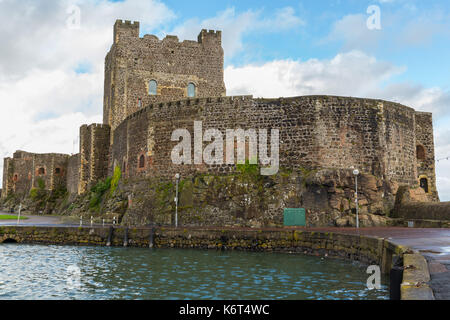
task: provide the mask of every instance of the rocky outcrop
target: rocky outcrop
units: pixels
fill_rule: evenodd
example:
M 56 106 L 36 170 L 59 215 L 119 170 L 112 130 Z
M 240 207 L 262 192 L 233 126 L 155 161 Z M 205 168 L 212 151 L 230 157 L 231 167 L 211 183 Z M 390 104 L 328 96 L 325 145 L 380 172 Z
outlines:
M 182 225 L 199 226 L 205 225 L 220 226 L 245 226 L 250 227 L 283 226 L 283 208 L 306 208 L 306 221 L 308 226 L 354 226 L 356 221 L 355 192 L 355 181 L 352 172 L 348 170 L 301 170 L 297 172 L 284 170 L 273 176 L 260 176 L 257 167 L 246 165 L 239 168 L 234 174 L 220 175 L 198 175 L 179 180 L 178 222 Z M 120 223 L 132 226 L 153 224 L 162 225 L 172 225 L 175 220 L 175 181 L 169 181 L 157 178 L 142 178 L 140 179 L 126 179 L 120 182 L 116 191 L 111 195 L 107 193 L 96 213 L 110 219 L 113 216 L 117 216 Z M 392 207 L 393 200 L 392 188 L 383 184 L 381 180 L 371 175 L 360 175 L 358 183 L 359 217 L 361 226 L 385 226 L 389 220 L 387 215 Z M 83 210 L 89 210 L 89 196 L 73 207 L 71 215 L 77 212 L 81 214 Z

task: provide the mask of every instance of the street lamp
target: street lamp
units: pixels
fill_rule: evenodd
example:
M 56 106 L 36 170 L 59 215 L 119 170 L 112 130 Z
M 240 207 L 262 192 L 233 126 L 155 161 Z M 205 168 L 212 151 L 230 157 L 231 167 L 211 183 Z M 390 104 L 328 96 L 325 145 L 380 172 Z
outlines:
M 178 186 L 180 178 L 180 174 L 178 172 L 175 176 L 176 182 L 176 196 L 174 200 L 175 202 L 176 207 L 175 218 L 175 227 L 178 227 L 178 212 L 177 214 L 178 206 Z
M 20 224 L 20 219 L 22 206 L 20 202 L 18 215 L 17 224 L 17 225 Z
M 359 224 L 358 211 L 358 183 L 357 179 L 359 174 L 359 170 L 354 168 L 353 173 L 355 177 L 355 194 L 356 212 L 356 227 L 359 228 Z

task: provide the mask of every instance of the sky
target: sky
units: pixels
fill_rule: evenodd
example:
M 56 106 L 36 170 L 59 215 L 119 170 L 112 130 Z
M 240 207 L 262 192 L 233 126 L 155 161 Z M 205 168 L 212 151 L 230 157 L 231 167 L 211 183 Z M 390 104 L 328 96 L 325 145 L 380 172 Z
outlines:
M 281 97 L 320 94 L 375 98 L 395 101 L 422 111 L 433 112 L 436 159 L 450 157 L 450 46 L 450 2 L 446 0 L 319 0 L 290 1 L 244 0 L 236 1 L 126 0 L 118 1 L 96 0 L 0 0 L 0 157 L 12 156 L 13 151 L 78 153 L 78 134 L 81 124 L 102 123 L 104 57 L 112 44 L 113 26 L 116 19 L 140 21 L 141 35 L 154 34 L 161 38 L 168 34 L 175 34 L 182 40 L 196 40 L 201 28 L 221 30 L 225 57 L 225 82 L 228 95 L 251 94 L 256 97 Z M 450 201 L 450 160 L 440 160 L 436 165 L 438 191 L 441 199 Z

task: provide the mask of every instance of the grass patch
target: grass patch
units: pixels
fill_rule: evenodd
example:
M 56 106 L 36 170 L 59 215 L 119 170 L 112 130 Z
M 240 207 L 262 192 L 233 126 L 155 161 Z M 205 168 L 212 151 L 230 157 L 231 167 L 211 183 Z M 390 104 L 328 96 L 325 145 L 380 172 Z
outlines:
M 11 215 L 0 215 L 0 220 L 17 220 L 17 216 Z M 22 216 L 21 215 L 20 220 L 24 220 L 28 219 L 28 217 L 24 217 Z

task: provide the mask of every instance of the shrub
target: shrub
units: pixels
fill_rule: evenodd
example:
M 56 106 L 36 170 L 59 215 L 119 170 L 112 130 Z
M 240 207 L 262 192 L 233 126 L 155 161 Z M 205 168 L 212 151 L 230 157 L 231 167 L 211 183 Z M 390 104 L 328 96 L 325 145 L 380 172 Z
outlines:
M 91 189 L 90 199 L 89 206 L 92 209 L 99 209 L 99 206 L 102 198 L 106 191 L 107 191 L 111 188 L 111 184 L 112 178 L 110 177 L 106 179 L 101 181 L 100 181 L 94 186 Z

